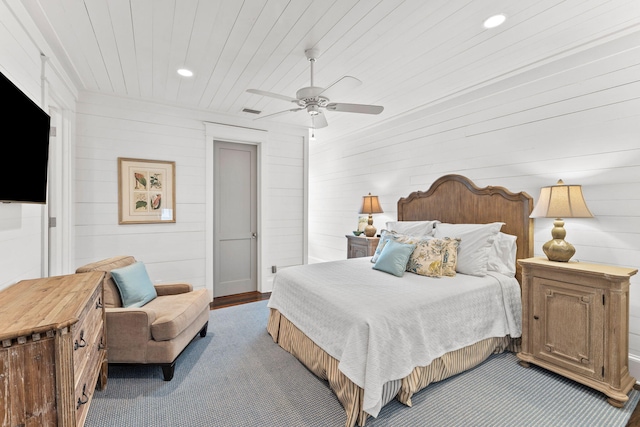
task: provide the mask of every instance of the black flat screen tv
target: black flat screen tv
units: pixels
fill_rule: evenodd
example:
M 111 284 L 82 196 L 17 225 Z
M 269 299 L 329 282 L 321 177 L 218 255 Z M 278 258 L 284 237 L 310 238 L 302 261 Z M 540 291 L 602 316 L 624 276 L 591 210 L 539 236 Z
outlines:
M 2 105 L 0 117 L 3 160 L 0 166 L 0 202 L 39 203 L 46 204 L 49 148 L 50 116 L 45 112 L 5 76 L 0 71 L 0 101 Z

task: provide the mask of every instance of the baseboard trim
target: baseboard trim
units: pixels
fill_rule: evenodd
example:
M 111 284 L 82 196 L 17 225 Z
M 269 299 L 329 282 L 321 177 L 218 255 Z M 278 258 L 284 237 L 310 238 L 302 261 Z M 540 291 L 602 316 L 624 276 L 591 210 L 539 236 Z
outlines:
M 214 309 L 227 307 L 246 303 L 259 301 L 269 299 L 271 292 L 262 293 L 255 291 L 254 292 L 250 292 L 232 295 L 217 297 L 210 303 L 210 309 Z
M 635 378 L 636 378 L 636 384 L 640 384 L 640 356 L 629 354 L 629 371 L 631 375 Z

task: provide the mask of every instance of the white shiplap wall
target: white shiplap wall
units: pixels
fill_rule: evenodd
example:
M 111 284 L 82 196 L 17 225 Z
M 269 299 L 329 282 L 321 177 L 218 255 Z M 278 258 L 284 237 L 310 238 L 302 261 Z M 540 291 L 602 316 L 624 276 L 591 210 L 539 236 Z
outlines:
M 636 32 L 541 65 L 485 87 L 435 102 L 418 111 L 360 133 L 333 140 L 312 142 L 310 148 L 309 258 L 313 261 L 346 258 L 345 234 L 354 229 L 361 197 L 369 192 L 379 195 L 385 214 L 374 215 L 374 225 L 381 230 L 385 221 L 396 219 L 396 200 L 416 190 L 427 190 L 434 180 L 445 174 L 456 173 L 467 176 L 480 186 L 493 185 L 504 186 L 513 191 L 525 191 L 537 199 L 540 187 L 554 184 L 561 177 L 567 184 L 580 184 L 595 219 L 566 219 L 567 239 L 577 247 L 574 260 L 640 268 L 640 32 Z M 634 375 L 640 378 L 640 276 L 632 277 L 631 294 L 630 345 Z M 542 255 L 541 245 L 550 238 L 552 220 L 536 219 L 535 224 L 535 255 Z
M 225 123 L 239 128 L 255 126 L 254 122 L 218 115 L 205 111 L 93 93 L 82 93 L 77 106 L 76 191 L 76 266 L 117 255 L 128 254 L 145 263 L 153 282 L 186 280 L 198 288 L 206 287 L 206 202 L 213 196 L 206 193 L 206 144 L 213 144 L 205 138 L 205 122 Z M 306 128 L 289 128 L 280 126 L 276 129 L 262 128 L 268 132 L 268 141 L 262 151 L 261 179 L 265 195 L 262 206 L 263 229 L 261 234 L 263 250 L 260 291 L 269 291 L 272 278 L 271 265 L 285 266 L 301 264 L 305 261 L 303 216 L 305 203 L 304 150 Z M 117 157 L 176 161 L 176 223 L 118 225 Z
M 48 112 L 54 97 L 59 113 L 73 120 L 73 107 L 75 95 L 75 88 L 69 81 L 42 35 L 36 30 L 33 23 L 21 4 L 17 2 L 0 2 L 0 71 L 25 93 L 32 100 Z M 29 204 L 0 204 L 0 290 L 20 280 L 41 277 L 47 268 L 47 253 L 43 245 L 47 238 L 46 218 L 48 206 Z M 4 127 L 0 140 L 5 148 L 13 144 L 26 142 L 15 138 L 20 130 Z M 14 182 L 1 185 L 21 185 L 17 178 Z M 2 108 L 12 108 L 12 105 L 3 104 Z M 4 157 L 5 168 L 10 161 Z M 44 67 L 42 53 L 46 58 Z

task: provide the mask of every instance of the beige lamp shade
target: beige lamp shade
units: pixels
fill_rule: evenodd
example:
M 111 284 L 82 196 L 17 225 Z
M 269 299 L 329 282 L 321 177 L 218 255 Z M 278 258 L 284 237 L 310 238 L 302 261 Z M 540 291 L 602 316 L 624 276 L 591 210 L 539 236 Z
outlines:
M 563 218 L 589 218 L 593 217 L 585 202 L 580 185 L 564 185 L 563 181 L 559 180 L 557 185 L 541 188 L 539 199 L 535 207 L 530 216 L 532 218 L 555 218 L 554 227 L 552 230 L 552 239 L 543 245 L 543 250 L 549 260 L 563 262 L 568 262 L 575 253 L 575 248 L 569 243 L 564 240 L 566 233 Z
M 360 213 L 368 214 L 372 214 L 383 213 L 380 203 L 377 196 L 372 196 L 370 192 L 367 196 L 363 196 L 362 205 L 361 210 L 360 208 Z
M 380 203 L 377 196 L 372 196 L 370 192 L 367 196 L 363 196 L 362 206 L 359 213 L 369 214 L 368 220 L 368 224 L 365 228 L 365 237 L 374 237 L 376 233 L 376 229 L 373 225 L 373 219 L 372 214 L 383 213 Z
M 580 185 L 564 185 L 563 181 L 559 180 L 557 185 L 541 188 L 539 200 L 530 216 L 532 218 L 540 217 L 551 218 L 589 218 L 594 216 L 589 210 L 584 199 Z

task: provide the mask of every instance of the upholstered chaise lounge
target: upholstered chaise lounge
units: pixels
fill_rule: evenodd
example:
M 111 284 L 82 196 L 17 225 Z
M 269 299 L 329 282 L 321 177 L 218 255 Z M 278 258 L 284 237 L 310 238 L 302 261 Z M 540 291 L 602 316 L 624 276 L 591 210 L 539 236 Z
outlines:
M 120 292 L 111 274 L 112 270 L 129 266 L 137 262 L 133 256 L 118 256 L 96 262 L 77 268 L 76 273 L 95 271 L 107 271 L 104 280 L 104 301 L 106 312 L 107 348 L 107 356 L 109 364 L 157 364 L 161 366 L 165 382 L 173 378 L 176 359 L 199 332 L 201 338 L 206 335 L 209 317 L 209 296 L 205 289 L 193 290 L 192 285 L 183 283 L 173 283 L 150 285 L 154 287 L 158 296 L 140 307 L 124 307 Z

